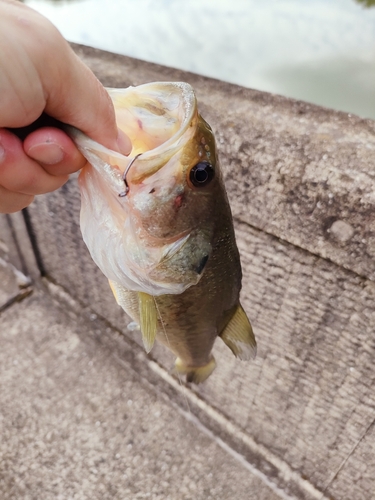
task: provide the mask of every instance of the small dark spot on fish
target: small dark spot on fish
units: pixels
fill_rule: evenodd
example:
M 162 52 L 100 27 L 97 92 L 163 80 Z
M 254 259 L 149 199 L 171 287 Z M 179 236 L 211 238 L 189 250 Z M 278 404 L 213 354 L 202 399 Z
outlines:
M 208 255 L 205 255 L 201 260 L 196 270 L 197 274 L 201 274 L 203 270 L 204 269 L 209 257 Z
M 155 188 L 152 188 L 149 192 L 149 194 L 153 194 L 155 192 Z

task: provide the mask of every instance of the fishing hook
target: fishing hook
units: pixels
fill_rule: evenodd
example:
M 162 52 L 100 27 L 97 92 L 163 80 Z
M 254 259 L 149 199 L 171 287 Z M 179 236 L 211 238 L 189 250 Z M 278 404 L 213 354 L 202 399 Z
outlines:
M 130 168 L 133 164 L 141 155 L 141 153 L 140 153 L 133 158 L 128 165 L 123 175 L 123 180 L 125 185 L 125 189 L 123 192 L 119 193 L 119 197 L 124 197 L 128 194 L 129 190 L 129 186 L 127 182 L 126 177 L 130 169 Z

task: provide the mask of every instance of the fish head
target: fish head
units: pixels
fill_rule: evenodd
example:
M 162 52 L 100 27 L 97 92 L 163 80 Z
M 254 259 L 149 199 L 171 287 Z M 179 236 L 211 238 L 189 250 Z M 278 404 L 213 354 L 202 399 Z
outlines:
M 182 83 L 155 83 L 122 90 L 118 89 L 108 90 L 114 102 L 118 126 L 132 139 L 133 149 L 128 158 L 111 151 L 76 133 L 74 139 L 90 163 L 81 173 L 80 182 L 82 197 L 81 228 L 86 243 L 94 260 L 108 278 L 121 284 L 129 289 L 146 292 L 155 295 L 181 293 L 189 287 L 198 283 L 211 254 L 216 221 L 215 212 L 215 201 L 220 195 L 222 184 L 214 138 L 211 128 L 198 113 L 195 95 L 190 85 Z
M 136 228 L 139 242 L 150 250 L 155 249 L 155 264 L 149 271 L 150 279 L 166 279 L 171 283 L 182 285 L 184 289 L 198 283 L 212 250 L 212 240 L 215 222 L 214 201 L 220 187 L 220 178 L 213 133 L 207 123 L 195 111 L 183 141 L 178 147 L 158 156 L 140 156 L 130 168 L 127 177 L 128 190 L 127 201 L 132 221 Z

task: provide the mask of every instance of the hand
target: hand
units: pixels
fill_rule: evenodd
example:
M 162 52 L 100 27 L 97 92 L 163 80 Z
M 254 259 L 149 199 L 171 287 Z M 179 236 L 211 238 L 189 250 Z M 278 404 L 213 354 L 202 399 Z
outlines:
M 108 94 L 90 70 L 81 62 L 55 27 L 41 15 L 17 1 L 0 0 L 0 206 L 0 212 L 8 213 L 17 211 L 30 204 L 35 195 L 52 191 L 60 187 L 67 181 L 69 174 L 82 168 L 86 161 L 79 152 L 70 138 L 60 129 L 53 127 L 43 127 L 32 132 L 22 141 L 9 128 L 24 127 L 33 123 L 43 112 L 63 122 L 77 127 L 93 139 L 112 149 L 128 154 L 131 148 L 130 140 L 117 129 L 113 106 Z

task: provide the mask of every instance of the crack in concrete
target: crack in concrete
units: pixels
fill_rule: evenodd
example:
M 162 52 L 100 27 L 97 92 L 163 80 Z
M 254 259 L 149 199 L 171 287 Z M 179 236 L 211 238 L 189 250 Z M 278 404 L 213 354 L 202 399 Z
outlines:
M 323 500 L 325 494 L 330 487 L 338 476 L 341 471 L 344 467 L 357 448 L 366 436 L 371 429 L 375 424 L 375 417 L 368 426 L 367 426 L 362 434 L 355 444 L 354 444 L 352 448 L 348 454 L 343 460 L 337 469 L 332 475 L 332 476 L 322 492 L 322 495 L 319 500 Z
M 15 303 L 21 301 L 27 297 L 33 292 L 33 288 L 31 287 L 26 287 L 28 288 L 21 289 L 19 292 L 12 295 L 2 304 L 0 306 L 0 313 L 7 309 Z
M 2 304 L 0 302 L 0 313 L 2 312 L 14 304 L 14 303 L 19 302 L 28 296 L 34 291 L 31 285 L 31 279 L 22 272 L 18 270 L 15 266 L 0 257 L 0 266 L 7 271 L 4 271 L 9 274 L 11 283 L 14 283 L 14 287 L 12 286 L 16 291 L 12 293 L 8 290 L 9 295 Z

